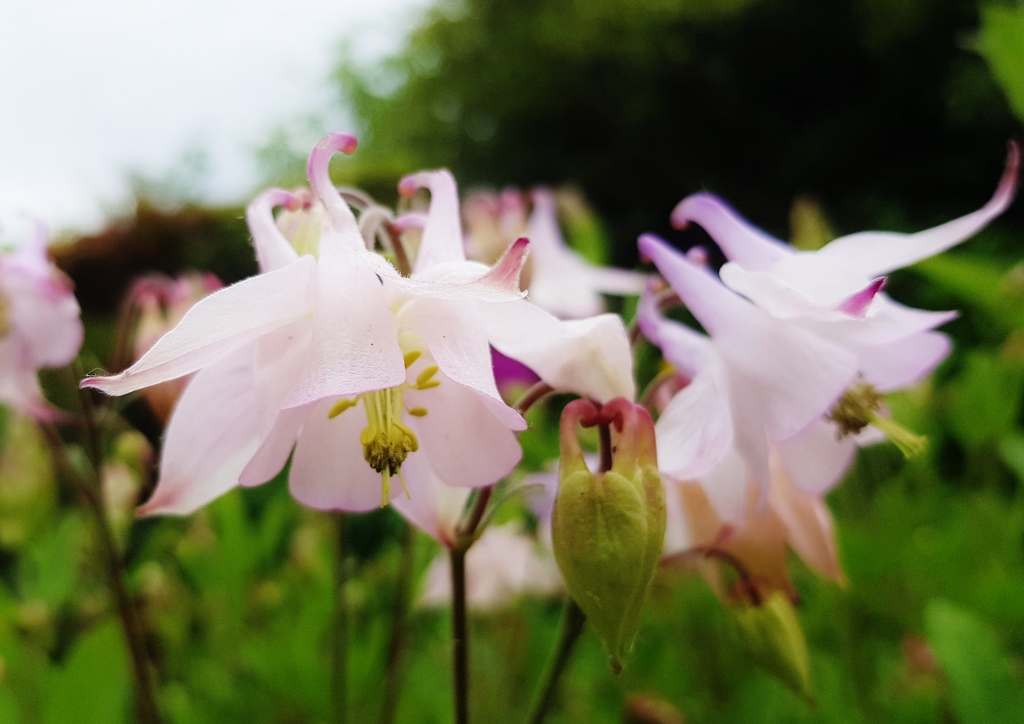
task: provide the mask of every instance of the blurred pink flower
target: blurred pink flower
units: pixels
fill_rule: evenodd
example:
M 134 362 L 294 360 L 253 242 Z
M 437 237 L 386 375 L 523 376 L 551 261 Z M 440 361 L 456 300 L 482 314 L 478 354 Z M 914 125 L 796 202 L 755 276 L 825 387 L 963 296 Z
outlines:
M 133 350 L 135 359 L 141 358 L 162 336 L 179 323 L 186 313 L 196 302 L 224 286 L 214 274 L 191 272 L 174 279 L 160 275 L 153 275 L 137 279 L 129 292 L 130 305 L 138 312 L 138 320 L 135 332 Z M 182 377 L 144 388 L 143 394 L 152 412 L 165 425 L 177 401 L 190 378 Z
M 469 608 L 481 611 L 497 609 L 509 605 L 522 596 L 545 596 L 559 593 L 564 587 L 558 569 L 550 552 L 525 533 L 516 522 L 499 526 L 489 526 L 466 554 L 466 597 Z M 451 602 L 451 572 L 449 555 L 444 553 L 433 560 L 426 573 L 419 603 L 423 606 L 448 606 Z
M 644 287 L 645 275 L 630 271 L 595 265 L 567 246 L 560 232 L 554 199 L 549 189 L 537 188 L 532 191 L 533 209 L 529 219 L 528 236 L 531 242 L 531 256 L 529 270 L 528 299 L 561 319 L 574 319 L 592 316 L 605 311 L 607 306 L 601 294 L 638 295 Z
M 74 296 L 71 281 L 48 259 L 44 231 L 37 227 L 35 234 L 13 253 L 0 253 L 0 403 L 9 405 L 19 412 L 41 420 L 53 419 L 61 413 L 44 400 L 36 375 L 40 368 L 59 367 L 72 363 L 82 344 L 83 332 L 79 306 Z

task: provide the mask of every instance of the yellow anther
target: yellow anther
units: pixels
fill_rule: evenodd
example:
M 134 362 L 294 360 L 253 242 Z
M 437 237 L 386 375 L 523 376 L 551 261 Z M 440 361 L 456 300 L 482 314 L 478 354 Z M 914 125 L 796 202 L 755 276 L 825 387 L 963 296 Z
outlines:
M 412 350 L 412 351 L 405 353 L 403 358 L 405 367 L 407 369 L 413 365 L 421 356 L 421 350 Z
M 414 407 L 406 410 L 409 414 L 415 417 L 422 417 L 427 415 L 427 409 L 424 407 Z
M 377 430 L 376 425 L 370 424 L 360 432 L 360 443 L 365 446 L 367 446 L 375 440 L 377 436 Z
M 436 380 L 430 380 L 426 382 L 418 384 L 416 389 L 421 390 L 425 390 L 434 388 L 440 386 L 441 382 L 435 379 Z
M 882 432 L 900 451 L 908 459 L 920 456 L 927 448 L 927 438 L 914 433 L 890 418 L 872 415 L 871 423 Z
M 432 380 L 433 376 L 439 371 L 438 365 L 430 365 L 421 371 L 416 380 L 416 389 L 426 389 L 430 388 L 427 386 L 430 382 L 434 382 L 435 384 L 430 385 L 431 387 L 438 386 L 440 382 Z
M 341 399 L 333 405 L 328 414 L 328 418 L 332 419 L 358 404 L 358 398 L 354 399 L 343 398 Z
M 883 395 L 871 384 L 863 381 L 857 381 L 850 386 L 826 417 L 837 425 L 839 438 L 858 433 L 871 424 L 884 434 L 903 454 L 907 458 L 919 456 L 927 447 L 927 438 L 914 433 L 890 418 L 877 414 L 884 401 Z

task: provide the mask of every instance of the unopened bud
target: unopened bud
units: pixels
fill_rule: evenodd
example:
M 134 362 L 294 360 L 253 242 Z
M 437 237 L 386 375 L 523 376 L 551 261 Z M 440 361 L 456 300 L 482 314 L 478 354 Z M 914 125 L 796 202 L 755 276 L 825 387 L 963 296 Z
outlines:
M 789 598 L 782 591 L 774 591 L 762 603 L 740 607 L 735 614 L 742 643 L 754 662 L 805 700 L 812 701 L 814 697 L 810 679 L 810 664 L 808 647 L 794 607 Z
M 587 400 L 576 400 L 565 407 L 561 422 L 561 450 L 559 487 L 552 522 L 553 549 L 568 590 L 604 643 L 612 670 L 618 673 L 631 648 L 638 626 L 641 609 L 661 554 L 666 524 L 665 496 L 658 469 L 653 422 L 647 410 L 622 398 L 616 398 L 602 408 Z M 591 473 L 584 460 L 576 428 L 577 422 L 585 426 L 603 427 L 602 471 Z

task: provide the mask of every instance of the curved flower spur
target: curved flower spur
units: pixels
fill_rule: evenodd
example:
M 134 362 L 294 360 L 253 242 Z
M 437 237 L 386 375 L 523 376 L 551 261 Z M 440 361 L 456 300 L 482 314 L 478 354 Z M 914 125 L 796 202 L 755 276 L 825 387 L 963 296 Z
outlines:
M 404 278 L 382 257 L 367 249 L 353 214 L 330 181 L 327 166 L 335 152 L 354 152 L 355 138 L 335 132 L 316 145 L 309 159 L 310 185 L 325 218 L 317 241 L 304 240 L 302 256 L 273 223 L 272 209 L 279 204 L 294 211 L 308 203 L 305 193 L 270 189 L 255 201 L 247 213 L 262 273 L 205 298 L 141 360 L 120 375 L 88 378 L 81 384 L 117 395 L 200 370 L 182 397 L 168 427 L 157 490 L 139 514 L 189 513 L 237 484 L 258 485 L 275 476 L 295 448 L 290 475 L 290 490 L 299 501 L 314 508 L 364 510 L 386 503 L 402 486 L 411 494 L 432 469 L 446 484 L 477 486 L 491 484 L 512 470 L 522 455 L 514 432 L 526 426 L 520 415 L 502 402 L 493 380 L 487 335 L 480 323 L 480 306 L 498 308 L 521 301 L 517 278 L 527 250 L 526 239 L 516 242 L 492 269 L 463 261 L 461 245 L 449 241 L 443 215 L 432 213 L 432 228 L 425 231 L 413 276 Z

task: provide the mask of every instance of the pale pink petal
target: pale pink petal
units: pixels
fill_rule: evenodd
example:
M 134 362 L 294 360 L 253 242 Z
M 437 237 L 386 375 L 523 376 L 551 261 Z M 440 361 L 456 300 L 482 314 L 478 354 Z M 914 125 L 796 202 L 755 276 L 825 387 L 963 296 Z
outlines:
M 275 222 L 273 214 L 274 206 L 292 206 L 296 200 L 295 195 L 283 189 L 272 188 L 259 195 L 247 208 L 246 218 L 261 271 L 265 272 L 283 268 L 297 259 L 298 254 L 282 233 Z
M 858 356 L 861 373 L 864 379 L 872 384 L 882 392 L 888 392 L 904 388 L 917 382 L 931 372 L 950 353 L 951 343 L 947 336 L 937 332 L 921 332 L 884 345 L 850 346 Z
M 457 384 L 470 388 L 482 397 L 494 415 L 508 427 L 517 430 L 525 429 L 526 423 L 518 413 L 504 403 L 496 385 L 490 346 L 484 331 L 484 326 L 479 317 L 464 301 L 454 301 L 418 298 L 410 301 L 401 308 L 398 317 L 401 328 L 417 335 L 427 347 L 434 362 L 445 375 Z M 480 314 L 488 313 L 485 306 Z
M 311 508 L 327 510 L 365 511 L 381 507 L 382 477 L 366 462 L 359 436 L 368 423 L 362 402 L 331 420 L 327 417 L 335 401 L 325 400 L 312 406 L 294 452 L 289 478 L 289 489 L 297 501 Z M 411 453 L 402 466 L 402 473 L 412 493 L 426 466 L 417 467 L 417 458 L 423 453 Z M 391 480 L 391 496 L 404 494 L 397 476 Z
M 455 543 L 456 530 L 471 489 L 443 484 L 432 470 L 408 497 L 403 494 L 396 495 L 390 504 L 411 523 L 443 545 L 450 547 Z
M 836 239 L 816 253 L 822 268 L 846 268 L 865 278 L 882 275 L 932 256 L 960 243 L 979 232 L 1008 207 L 1015 195 L 1020 159 L 1020 147 L 1011 141 L 1005 172 L 992 198 L 979 210 L 931 229 L 913 234 L 902 234 L 887 232 L 863 232 Z
M 603 403 L 617 396 L 633 399 L 635 392 L 632 369 L 632 354 L 621 318 L 616 315 L 606 314 L 583 320 L 561 321 L 526 300 L 488 304 L 482 316 L 490 342 L 498 351 L 530 367 L 547 383 L 557 390 L 575 393 Z
M 437 264 L 464 261 L 465 256 L 459 211 L 459 203 L 456 182 L 451 173 L 445 170 L 420 172 L 403 178 L 399 185 L 399 190 L 402 195 L 411 196 L 417 188 L 429 188 L 431 196 L 429 211 L 413 273 L 418 274 Z
M 176 405 L 165 434 L 158 484 L 152 497 L 136 511 L 139 515 L 191 513 L 236 486 L 242 469 L 257 450 L 259 433 L 259 411 L 255 409 L 253 390 L 254 382 L 253 370 L 254 350 L 251 346 L 236 351 L 224 359 L 203 369 L 190 382 Z
M 214 293 L 194 305 L 176 327 L 158 341 L 147 353 L 125 372 L 109 377 L 89 377 L 82 382 L 82 387 L 94 387 L 109 394 L 120 395 L 148 386 L 192 373 L 277 328 L 308 316 L 313 311 L 314 277 L 317 262 L 311 257 L 303 257 L 286 267 L 250 278 Z
M 776 449 L 782 468 L 794 486 L 804 493 L 821 495 L 839 483 L 853 462 L 857 448 L 857 440 L 850 434 L 839 439 L 837 427 L 823 418 L 816 421 L 798 435 L 776 444 Z
M 692 221 L 701 226 L 719 246 L 727 258 L 752 271 L 766 270 L 793 252 L 792 247 L 764 233 L 749 223 L 718 197 L 705 193 L 698 193 L 685 198 L 676 206 L 671 215 L 672 224 L 677 228 L 682 228 Z
M 812 570 L 841 584 L 846 581 L 838 555 L 830 513 L 820 497 L 800 492 L 790 483 L 783 470 L 774 476 L 769 496 L 773 510 L 786 527 L 788 544 Z
M 436 264 L 410 278 L 384 274 L 387 285 L 407 294 L 423 298 L 448 299 L 472 299 L 489 302 L 503 302 L 522 298 L 526 293 L 519 291 L 519 277 L 529 249 L 529 243 L 524 237 L 512 244 L 506 252 L 493 267 L 467 261 Z M 374 265 L 374 270 L 380 275 L 380 269 Z
M 874 280 L 863 289 L 845 299 L 837 306 L 836 310 L 854 317 L 860 318 L 864 318 L 869 307 L 877 295 L 886 286 L 888 281 L 886 277 L 881 277 Z
M 678 371 L 691 379 L 709 362 L 708 357 L 714 353 L 712 349 L 713 343 L 709 338 L 679 323 L 663 317 L 658 308 L 656 295 L 652 288 L 648 288 L 640 297 L 637 312 L 637 322 L 642 333 L 650 342 L 660 348 L 664 359 Z
M 312 336 L 305 366 L 283 403 L 284 407 L 296 407 L 329 397 L 346 396 L 397 385 L 404 381 L 405 375 L 402 353 L 398 345 L 398 326 L 377 275 L 360 261 L 360 251 L 343 244 L 332 245 L 328 250 L 322 243 L 317 272 L 315 311 Z
M 50 421 L 58 419 L 62 414 L 60 410 L 51 406 L 45 399 L 40 388 L 35 367 L 22 361 L 23 351 L 17 339 L 10 335 L 0 341 L 0 404 L 6 405 L 23 414 L 40 421 Z
M 409 390 L 404 394 L 408 407 L 423 407 L 428 411 L 424 417 L 406 419 L 406 423 L 416 431 L 422 452 L 429 458 L 431 468 L 441 481 L 449 485 L 477 487 L 492 484 L 511 473 L 521 458 L 522 451 L 516 436 L 507 423 L 493 413 L 493 405 L 483 400 L 479 394 L 438 373 L 435 378 L 441 382 L 440 386 L 426 390 Z
M 710 364 L 672 399 L 658 420 L 656 427 L 659 470 L 678 480 L 696 479 L 710 472 L 727 453 L 733 442 L 733 423 L 730 412 L 728 391 L 725 386 L 725 374 L 720 362 Z
M 742 524 L 745 516 L 744 512 L 748 498 L 748 487 L 751 483 L 748 467 L 740 453 L 734 447 L 705 475 L 699 481 L 720 520 L 736 525 Z
M 239 484 L 248 487 L 260 485 L 272 479 L 282 470 L 296 443 L 305 422 L 315 405 L 281 410 L 269 433 L 260 436 L 260 443 L 258 449 L 241 472 L 239 476 Z

